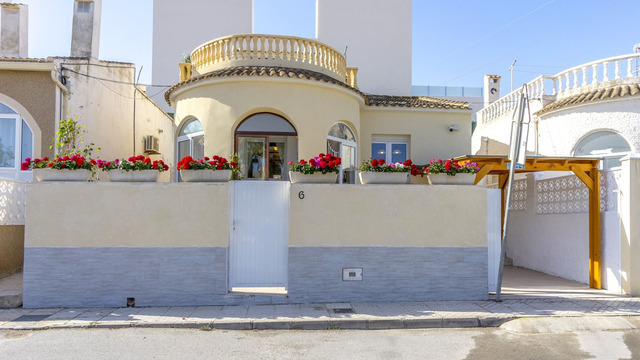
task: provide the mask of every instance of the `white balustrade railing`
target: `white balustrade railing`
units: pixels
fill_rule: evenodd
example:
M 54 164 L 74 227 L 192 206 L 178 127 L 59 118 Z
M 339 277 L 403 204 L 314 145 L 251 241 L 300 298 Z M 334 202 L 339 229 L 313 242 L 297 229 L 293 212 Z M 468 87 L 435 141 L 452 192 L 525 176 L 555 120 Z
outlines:
M 25 183 L 20 181 L 4 179 L 0 179 L 0 226 L 5 225 L 25 225 Z
M 526 84 L 530 99 L 539 99 L 543 96 L 554 96 L 558 99 L 586 92 L 620 83 L 624 83 L 627 78 L 637 82 L 640 75 L 640 54 L 630 54 L 621 56 L 613 57 L 584 64 L 565 70 L 553 76 L 545 75 L 540 76 Z M 515 107 L 523 88 L 519 88 L 501 98 L 487 107 L 481 110 L 479 118 L 481 123 L 488 123 L 505 114 L 512 112 Z
M 233 35 L 215 39 L 200 46 L 191 53 L 191 61 L 194 71 L 201 74 L 227 67 L 245 65 L 270 65 L 287 66 L 314 70 L 331 76 L 344 82 L 347 76 L 346 61 L 343 55 L 329 46 L 314 40 L 296 37 L 254 34 L 246 34 L 244 35 Z

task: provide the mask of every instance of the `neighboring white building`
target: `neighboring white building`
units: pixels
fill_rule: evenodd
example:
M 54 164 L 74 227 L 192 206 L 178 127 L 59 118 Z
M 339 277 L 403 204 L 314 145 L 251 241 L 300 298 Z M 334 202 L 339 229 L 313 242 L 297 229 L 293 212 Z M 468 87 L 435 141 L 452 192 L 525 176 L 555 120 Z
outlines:
M 531 124 L 529 130 L 527 152 L 534 155 L 545 156 L 590 156 L 603 158 L 603 168 L 611 168 L 619 165 L 618 159 L 626 154 L 640 151 L 640 54 L 631 54 L 599 60 L 571 68 L 554 75 L 541 75 L 526 85 L 530 101 Z M 472 138 L 472 150 L 475 154 L 506 155 L 508 151 L 511 123 L 511 117 L 523 88 L 520 88 L 489 104 L 477 113 L 478 124 Z
M 340 0 L 317 0 L 316 13 L 316 39 L 343 54 L 346 48 L 347 66 L 358 66 L 358 87 L 361 92 L 390 95 L 411 95 L 412 53 L 412 0 L 354 0 L 347 2 Z M 195 48 L 210 40 L 232 34 L 253 34 L 253 5 L 251 0 L 190 0 L 179 3 L 169 0 L 153 0 L 153 33 L 152 84 L 157 85 L 173 85 L 179 81 L 178 63 Z M 149 94 L 157 94 L 152 98 L 167 111 L 173 112 L 163 100 L 163 87 L 149 87 Z

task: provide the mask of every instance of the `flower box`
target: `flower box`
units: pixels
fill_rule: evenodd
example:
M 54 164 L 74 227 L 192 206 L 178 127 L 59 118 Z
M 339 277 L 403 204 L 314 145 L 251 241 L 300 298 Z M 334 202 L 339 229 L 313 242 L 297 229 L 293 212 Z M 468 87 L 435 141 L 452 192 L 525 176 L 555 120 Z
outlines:
M 75 169 L 71 170 L 65 169 L 61 169 L 37 168 L 33 170 L 34 175 L 38 181 L 88 181 L 91 177 L 92 173 L 90 170 L 82 169 Z
M 304 174 L 299 172 L 289 171 L 289 177 L 291 183 L 328 183 L 332 184 L 337 182 L 337 178 L 338 174 L 336 173 L 328 173 L 324 174 L 322 173 Z
M 156 182 L 158 179 L 159 171 L 155 169 L 149 170 L 132 170 L 128 171 L 120 169 L 113 169 L 107 171 L 107 173 L 111 182 Z
M 476 174 L 474 173 L 459 173 L 453 176 L 449 175 L 445 173 L 441 173 L 437 174 L 428 174 L 429 183 L 432 185 L 474 185 Z
M 409 172 L 370 172 L 359 172 L 359 176 L 361 184 L 406 184 L 408 181 Z
M 187 170 L 181 169 L 180 173 L 182 181 L 187 182 L 228 182 L 232 174 L 232 170 L 212 170 L 208 169 L 198 170 Z

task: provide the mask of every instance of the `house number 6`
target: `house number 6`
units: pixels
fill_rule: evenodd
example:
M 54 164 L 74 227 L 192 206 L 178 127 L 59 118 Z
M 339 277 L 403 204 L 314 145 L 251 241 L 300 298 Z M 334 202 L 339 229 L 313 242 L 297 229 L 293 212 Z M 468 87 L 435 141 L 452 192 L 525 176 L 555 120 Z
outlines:
M 298 194 L 299 199 L 304 199 L 305 196 L 304 191 L 300 191 Z

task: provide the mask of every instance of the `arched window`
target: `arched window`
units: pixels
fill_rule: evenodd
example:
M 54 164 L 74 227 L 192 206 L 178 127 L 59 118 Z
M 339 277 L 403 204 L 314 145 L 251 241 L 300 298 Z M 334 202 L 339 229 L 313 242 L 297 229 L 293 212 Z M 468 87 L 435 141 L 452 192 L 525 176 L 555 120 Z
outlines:
M 338 179 L 339 184 L 340 183 L 356 184 L 356 170 L 357 166 L 356 162 L 357 156 L 357 145 L 355 137 L 351 129 L 345 123 L 336 123 L 331 128 L 327 136 L 327 152 L 335 156 L 341 157 L 342 162 Z
M 620 159 L 624 156 L 631 152 L 631 148 L 628 142 L 620 135 L 612 131 L 598 131 L 587 136 L 578 143 L 574 151 L 574 156 L 586 156 L 604 158 L 601 164 L 602 169 L 608 169 L 620 166 Z
M 31 129 L 18 113 L 7 105 L 0 103 L 0 176 L 15 178 L 20 178 L 20 164 L 27 158 L 33 158 L 33 134 Z
M 186 156 L 192 156 L 195 160 L 204 158 L 204 132 L 201 123 L 195 118 L 191 118 L 182 125 L 178 133 L 177 144 L 177 160 L 179 160 Z
M 294 127 L 285 119 L 277 115 L 269 113 L 258 113 L 247 118 L 238 126 L 235 132 L 236 138 L 235 147 L 240 159 L 242 176 L 246 179 L 267 180 L 288 180 L 288 162 L 297 160 L 297 133 Z

